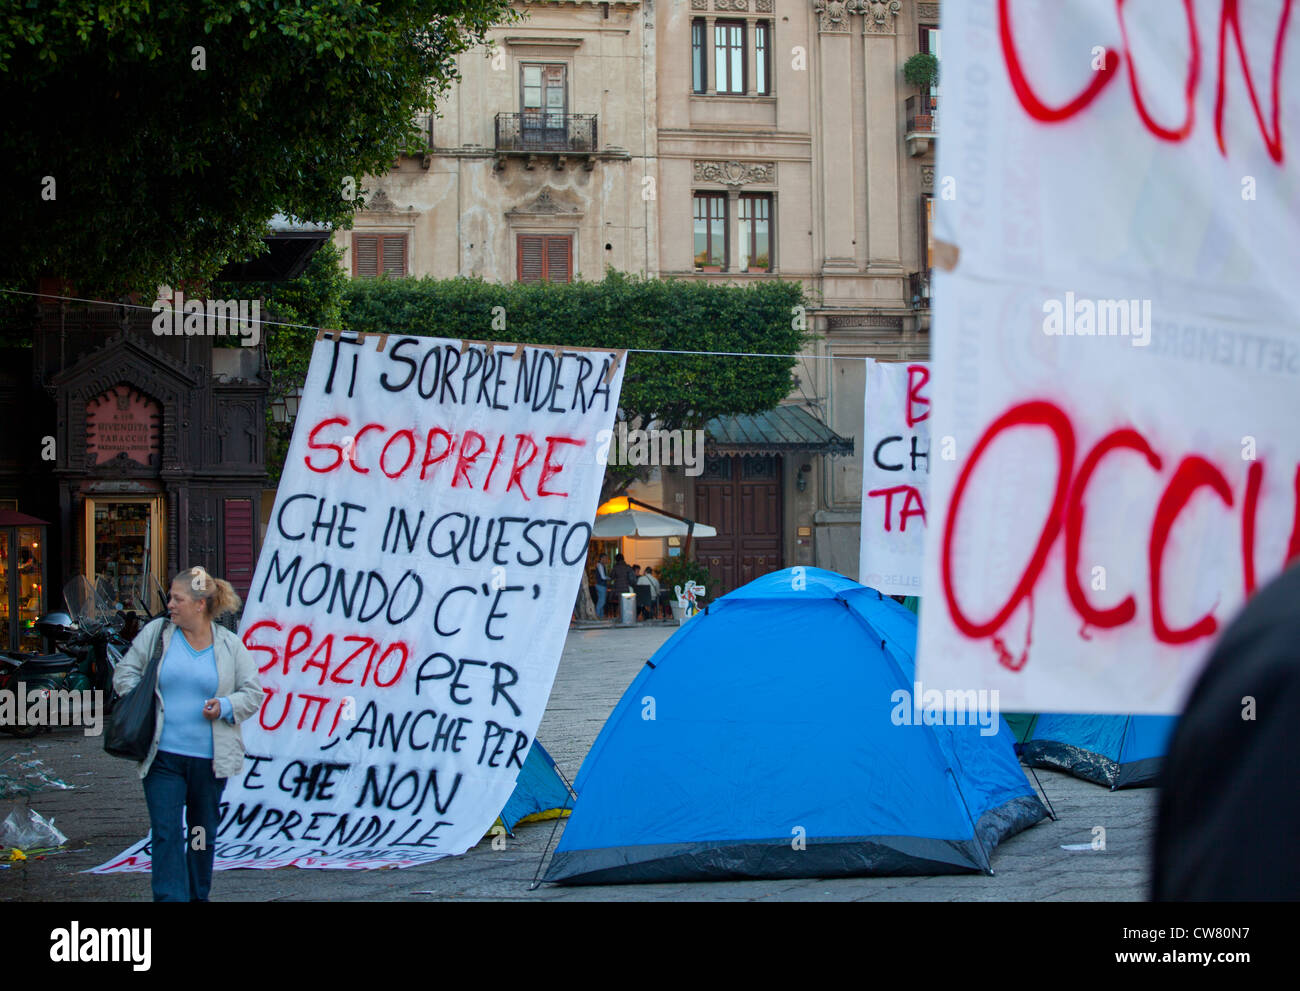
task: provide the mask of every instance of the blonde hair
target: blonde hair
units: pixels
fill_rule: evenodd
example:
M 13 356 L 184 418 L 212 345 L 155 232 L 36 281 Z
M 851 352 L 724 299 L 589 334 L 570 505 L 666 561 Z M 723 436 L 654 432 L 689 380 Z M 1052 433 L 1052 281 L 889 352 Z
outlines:
M 216 619 L 228 613 L 238 612 L 242 601 L 229 582 L 211 575 L 202 566 L 196 566 L 178 573 L 173 579 L 172 584 L 183 583 L 193 598 L 204 600 L 206 614 L 209 619 Z

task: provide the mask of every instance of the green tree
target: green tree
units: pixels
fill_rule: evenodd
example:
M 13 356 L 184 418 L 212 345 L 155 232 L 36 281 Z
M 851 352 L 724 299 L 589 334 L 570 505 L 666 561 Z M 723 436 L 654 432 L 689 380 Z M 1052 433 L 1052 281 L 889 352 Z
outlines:
M 155 286 L 211 278 L 225 261 L 259 253 L 266 223 L 276 213 L 345 227 L 363 200 L 363 177 L 384 173 L 413 134 L 414 114 L 430 106 L 456 76 L 455 56 L 483 42 L 489 27 L 518 18 L 507 0 L 188 0 L 160 3 L 145 0 L 10 0 L 0 7 L 0 99 L 6 122 L 0 133 L 0 187 L 6 191 L 5 257 L 0 263 L 0 287 L 29 289 L 41 275 L 70 278 L 82 295 L 139 292 L 151 300 Z

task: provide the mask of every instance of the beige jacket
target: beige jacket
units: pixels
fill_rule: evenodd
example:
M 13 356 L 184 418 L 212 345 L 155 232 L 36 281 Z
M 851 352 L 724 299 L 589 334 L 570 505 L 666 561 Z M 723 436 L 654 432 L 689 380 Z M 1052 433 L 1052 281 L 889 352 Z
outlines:
M 213 768 L 216 778 L 228 778 L 237 775 L 242 768 L 244 748 L 239 724 L 255 715 L 260 709 L 264 694 L 259 681 L 256 661 L 236 634 L 214 622 L 212 626 L 214 653 L 218 676 L 217 698 L 229 698 L 235 723 L 231 724 L 220 718 L 211 722 L 213 737 Z M 161 629 L 163 651 L 158 670 L 165 664 L 168 647 L 177 629 L 165 615 L 147 624 L 135 638 L 128 652 L 114 673 L 113 688 L 120 697 L 139 684 L 152 655 L 156 637 Z M 155 685 L 156 715 L 154 739 L 147 758 L 138 765 L 140 778 L 146 777 L 157 752 L 164 724 L 164 707 L 161 693 Z

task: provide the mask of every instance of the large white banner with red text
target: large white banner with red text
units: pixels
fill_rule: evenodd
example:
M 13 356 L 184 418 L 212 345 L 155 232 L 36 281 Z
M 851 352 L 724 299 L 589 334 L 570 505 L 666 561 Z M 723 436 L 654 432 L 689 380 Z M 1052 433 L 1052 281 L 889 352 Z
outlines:
M 863 486 L 859 574 L 861 583 L 890 595 L 921 595 L 922 560 L 930 466 L 930 406 L 928 396 L 929 364 L 867 361 L 863 440 Z
M 933 459 L 919 665 L 923 679 L 938 688 L 998 688 L 1003 709 L 1177 713 L 1215 639 L 1255 588 L 1277 573 L 1296 548 L 1300 404 L 1300 23 L 1289 0 L 1106 3 L 1053 0 L 965 0 L 944 6 L 944 128 L 935 180 L 938 252 L 956 266 L 935 276 L 932 383 L 934 444 L 952 441 L 954 460 Z
M 604 445 L 618 405 L 624 363 L 622 352 L 487 344 L 376 334 L 362 339 L 317 341 L 300 411 L 243 618 L 240 635 L 257 660 L 266 695 L 261 712 L 242 726 L 246 755 L 243 772 L 224 789 L 216 847 L 217 867 L 404 867 L 463 852 L 481 840 L 506 803 L 545 709 L 578 591 L 605 468 Z M 98 870 L 149 870 L 147 840 Z

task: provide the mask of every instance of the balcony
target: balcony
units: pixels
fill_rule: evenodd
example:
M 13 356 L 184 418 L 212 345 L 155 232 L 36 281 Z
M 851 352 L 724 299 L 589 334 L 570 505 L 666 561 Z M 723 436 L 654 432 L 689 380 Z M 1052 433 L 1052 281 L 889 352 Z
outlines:
M 425 112 L 416 115 L 413 122 L 421 137 L 414 142 L 405 139 L 402 144 L 401 154 L 421 159 L 421 166 L 426 170 L 430 168 L 432 158 L 431 151 L 433 143 L 432 127 L 433 123 L 433 113 Z M 401 160 L 399 155 L 398 161 L 392 166 L 397 169 Z
M 937 136 L 937 97 L 933 96 L 922 97 L 912 96 L 906 100 L 906 118 L 907 122 L 905 138 L 910 157 L 919 157 L 927 153 Z
M 569 159 L 580 159 L 588 172 L 594 167 L 598 141 L 597 114 L 565 114 L 543 112 L 499 113 L 495 119 L 496 170 L 504 169 L 508 157 L 523 157 L 526 169 L 533 169 L 539 158 L 545 156 L 557 171 L 563 171 Z
M 908 293 L 910 304 L 914 310 L 928 309 L 930 305 L 930 289 L 931 269 L 921 270 L 908 275 L 909 284 Z

